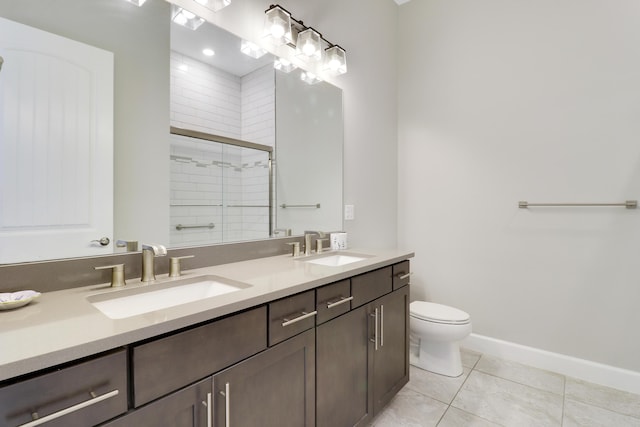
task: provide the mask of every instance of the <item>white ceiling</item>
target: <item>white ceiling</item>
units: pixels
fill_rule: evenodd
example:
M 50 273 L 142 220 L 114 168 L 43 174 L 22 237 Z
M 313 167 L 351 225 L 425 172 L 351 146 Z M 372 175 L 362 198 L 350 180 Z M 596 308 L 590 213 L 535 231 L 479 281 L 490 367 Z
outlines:
M 407 3 L 411 0 L 393 0 L 399 5 L 401 5 L 405 3 Z
M 257 60 L 240 52 L 240 38 L 212 24 L 206 22 L 194 31 L 173 23 L 171 25 L 171 49 L 204 63 L 208 64 L 238 76 L 243 76 L 273 61 L 273 56 L 268 54 Z M 206 48 L 212 49 L 216 54 L 212 57 L 207 57 L 201 51 Z

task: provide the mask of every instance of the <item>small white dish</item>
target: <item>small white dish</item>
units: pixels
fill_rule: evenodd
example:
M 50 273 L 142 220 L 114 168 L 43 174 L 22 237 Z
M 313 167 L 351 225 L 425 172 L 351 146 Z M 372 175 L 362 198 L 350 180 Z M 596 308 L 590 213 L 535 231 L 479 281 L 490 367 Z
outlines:
M 8 310 L 18 308 L 26 305 L 41 295 L 40 293 L 32 290 L 26 290 L 10 293 L 0 293 L 0 310 Z

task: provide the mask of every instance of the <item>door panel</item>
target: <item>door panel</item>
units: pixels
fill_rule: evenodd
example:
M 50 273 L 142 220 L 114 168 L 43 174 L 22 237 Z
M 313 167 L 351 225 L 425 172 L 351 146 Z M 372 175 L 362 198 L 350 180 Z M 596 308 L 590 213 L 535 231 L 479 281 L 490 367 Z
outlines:
M 1 18 L 0 18 L 0 54 L 4 60 L 0 75 L 0 263 L 16 262 L 111 253 L 114 244 L 101 245 L 91 241 L 107 237 L 112 241 L 113 227 L 113 53 Z

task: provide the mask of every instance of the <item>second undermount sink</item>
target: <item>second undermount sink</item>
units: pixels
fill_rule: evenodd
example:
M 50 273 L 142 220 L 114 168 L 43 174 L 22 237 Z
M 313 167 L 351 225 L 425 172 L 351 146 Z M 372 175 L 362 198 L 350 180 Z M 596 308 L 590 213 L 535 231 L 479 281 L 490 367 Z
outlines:
M 91 296 L 87 298 L 90 303 L 108 317 L 112 319 L 121 319 L 168 308 L 192 302 L 218 296 L 248 288 L 250 285 L 232 281 L 215 276 L 207 275 L 169 281 L 164 283 L 152 284 L 142 287 Z
M 315 257 L 304 262 L 320 265 L 336 267 L 345 265 L 364 260 L 370 257 L 369 255 L 353 254 L 338 253 L 325 256 Z

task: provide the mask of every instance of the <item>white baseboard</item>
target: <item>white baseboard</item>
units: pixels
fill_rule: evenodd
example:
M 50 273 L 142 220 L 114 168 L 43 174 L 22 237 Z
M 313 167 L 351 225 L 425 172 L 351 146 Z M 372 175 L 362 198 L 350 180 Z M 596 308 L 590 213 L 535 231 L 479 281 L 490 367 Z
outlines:
M 510 360 L 582 380 L 633 393 L 640 394 L 640 372 L 633 371 L 547 351 L 510 342 L 492 338 L 472 333 L 471 335 L 461 342 L 461 346 L 472 351 Z

